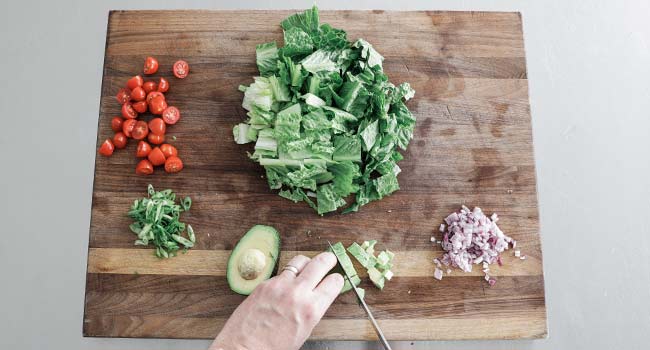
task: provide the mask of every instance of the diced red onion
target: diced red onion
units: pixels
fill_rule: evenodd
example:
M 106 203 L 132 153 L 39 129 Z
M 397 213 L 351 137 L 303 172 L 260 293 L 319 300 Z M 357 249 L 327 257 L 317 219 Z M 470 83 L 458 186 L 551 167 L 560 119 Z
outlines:
M 438 279 L 436 280 L 441 280 L 443 276 L 443 271 L 440 269 L 436 267 L 435 271 L 434 272 L 434 278 Z
M 499 219 L 495 212 L 488 218 L 479 207 L 475 207 L 471 212 L 468 207 L 463 205 L 460 211 L 452 213 L 445 218 L 447 226 L 445 230 L 445 224 L 440 225 L 440 230 L 443 234 L 443 238 L 440 244 L 445 252 L 440 259 L 433 259 L 437 266 L 433 276 L 437 279 L 442 279 L 442 270 L 440 270 L 440 264 L 459 268 L 466 272 L 472 272 L 472 264 L 483 264 L 483 271 L 485 275 L 485 280 L 492 286 L 497 281 L 488 275 L 489 265 L 495 263 L 502 264 L 500 254 L 509 248 L 509 244 L 515 246 L 516 242 L 502 232 L 496 223 Z M 437 273 L 440 278 L 436 277 Z

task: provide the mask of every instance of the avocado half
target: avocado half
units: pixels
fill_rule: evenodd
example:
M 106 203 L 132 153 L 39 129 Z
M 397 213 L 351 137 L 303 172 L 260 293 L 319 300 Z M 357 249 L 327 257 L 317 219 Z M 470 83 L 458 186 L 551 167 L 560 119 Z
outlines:
M 242 295 L 250 295 L 257 285 L 271 277 L 278 262 L 280 249 L 280 237 L 278 232 L 273 227 L 262 225 L 255 225 L 242 237 L 232 251 L 228 261 L 227 270 L 227 280 L 231 290 Z

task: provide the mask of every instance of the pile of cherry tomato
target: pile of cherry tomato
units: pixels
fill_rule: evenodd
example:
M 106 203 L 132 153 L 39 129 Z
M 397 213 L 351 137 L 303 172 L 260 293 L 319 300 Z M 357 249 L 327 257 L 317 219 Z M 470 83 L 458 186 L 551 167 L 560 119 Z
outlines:
M 136 166 L 136 173 L 140 175 L 148 175 L 154 173 L 154 167 L 162 165 L 167 173 L 177 173 L 183 169 L 183 163 L 178 156 L 178 151 L 174 146 L 164 143 L 167 125 L 172 125 L 177 123 L 181 117 L 179 109 L 173 106 L 168 106 L 164 93 L 169 90 L 169 83 L 166 79 L 161 77 L 157 83 L 153 81 L 144 81 L 141 75 L 137 75 L 128 80 L 125 88 L 119 90 L 116 96 L 117 101 L 122 105 L 121 116 L 114 117 L 111 121 L 111 127 L 115 134 L 112 139 L 106 139 L 99 149 L 100 155 L 111 156 L 115 148 L 122 149 L 126 147 L 129 138 L 133 139 L 138 141 L 136 157 L 143 158 Z M 190 66 L 183 60 L 176 62 L 173 67 L 173 72 L 176 77 L 182 79 L 188 75 Z M 147 57 L 144 66 L 144 75 L 154 74 L 158 71 L 159 63 L 154 57 Z M 139 115 L 148 112 L 155 116 L 147 122 L 143 120 L 138 120 Z

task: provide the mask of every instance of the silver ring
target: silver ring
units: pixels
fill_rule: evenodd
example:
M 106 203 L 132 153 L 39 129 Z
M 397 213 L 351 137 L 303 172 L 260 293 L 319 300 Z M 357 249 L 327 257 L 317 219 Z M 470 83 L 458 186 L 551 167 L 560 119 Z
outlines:
M 284 271 L 286 270 L 291 272 L 296 276 L 298 275 L 299 271 L 297 267 L 291 265 L 287 265 L 281 270 Z

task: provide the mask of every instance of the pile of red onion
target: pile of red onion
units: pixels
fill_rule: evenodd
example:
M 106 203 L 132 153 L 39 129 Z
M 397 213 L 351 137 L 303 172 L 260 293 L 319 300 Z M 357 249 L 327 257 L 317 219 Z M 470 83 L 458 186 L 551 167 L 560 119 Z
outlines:
M 444 235 L 442 241 L 438 241 L 445 252 L 441 259 L 433 259 L 437 266 L 434 273 L 436 279 L 441 280 L 443 275 L 442 265 L 456 267 L 466 272 L 471 272 L 473 264 L 482 264 L 485 280 L 492 286 L 497 281 L 489 275 L 489 265 L 495 263 L 501 264 L 501 253 L 509 248 L 509 244 L 516 248 L 516 241 L 503 233 L 496 224 L 498 217 L 496 213 L 489 217 L 485 215 L 479 207 L 475 207 L 471 212 L 464 204 L 460 211 L 451 214 L 445 218 L 446 226 L 442 224 L 439 229 Z M 520 256 L 519 251 L 515 251 L 515 256 Z M 526 257 L 521 255 L 520 260 Z M 448 274 L 452 271 L 448 269 Z

